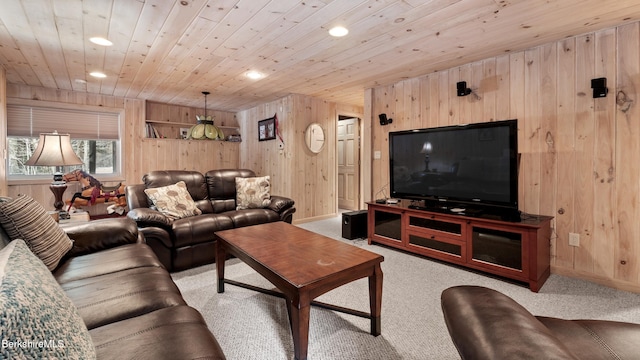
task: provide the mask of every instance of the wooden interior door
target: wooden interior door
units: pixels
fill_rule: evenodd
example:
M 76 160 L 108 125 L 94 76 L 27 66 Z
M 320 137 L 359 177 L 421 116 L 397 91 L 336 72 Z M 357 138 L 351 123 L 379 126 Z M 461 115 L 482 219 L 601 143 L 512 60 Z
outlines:
M 338 143 L 338 206 L 340 209 L 357 210 L 359 202 L 359 175 L 360 171 L 359 166 L 359 119 L 355 118 L 340 120 L 338 123 L 337 137 Z

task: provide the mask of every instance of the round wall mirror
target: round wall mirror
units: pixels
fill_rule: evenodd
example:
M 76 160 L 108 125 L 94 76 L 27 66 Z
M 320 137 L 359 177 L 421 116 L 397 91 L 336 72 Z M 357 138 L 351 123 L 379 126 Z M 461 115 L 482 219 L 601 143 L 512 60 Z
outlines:
M 311 123 L 307 128 L 305 132 L 305 142 L 309 150 L 314 153 L 319 153 L 323 148 L 325 140 L 324 132 L 321 126 L 317 123 Z

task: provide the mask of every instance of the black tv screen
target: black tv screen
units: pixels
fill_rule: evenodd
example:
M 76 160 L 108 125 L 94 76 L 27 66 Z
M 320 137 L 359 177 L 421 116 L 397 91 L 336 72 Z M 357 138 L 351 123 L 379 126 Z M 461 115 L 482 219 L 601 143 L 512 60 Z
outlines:
M 447 201 L 505 207 L 518 209 L 518 171 L 517 120 L 501 121 L 394 132 L 389 133 L 390 151 L 390 179 L 391 197 L 400 198 Z

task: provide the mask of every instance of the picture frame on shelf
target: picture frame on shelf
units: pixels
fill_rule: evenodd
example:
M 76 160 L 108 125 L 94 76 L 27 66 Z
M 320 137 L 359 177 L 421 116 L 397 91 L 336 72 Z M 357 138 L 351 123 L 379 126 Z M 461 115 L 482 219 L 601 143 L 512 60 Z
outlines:
M 275 121 L 275 117 L 265 119 L 258 122 L 258 141 L 274 140 L 276 137 Z

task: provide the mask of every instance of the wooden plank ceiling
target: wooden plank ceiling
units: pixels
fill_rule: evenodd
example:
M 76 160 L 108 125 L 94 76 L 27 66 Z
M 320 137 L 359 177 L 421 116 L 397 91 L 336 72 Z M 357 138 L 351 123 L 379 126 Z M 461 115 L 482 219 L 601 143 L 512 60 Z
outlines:
M 2 0 L 0 7 L 0 64 L 5 67 L 9 83 L 21 84 L 142 99 L 188 106 L 203 106 L 201 91 L 209 90 L 208 108 L 237 112 L 295 92 L 347 104 L 363 105 L 363 90 L 509 52 L 521 50 L 566 37 L 585 33 L 640 19 L 640 1 L 632 0 L 220 0 Z M 329 37 L 327 30 L 336 24 L 349 28 L 349 34 L 341 38 Z M 113 46 L 103 48 L 88 41 L 93 36 L 104 36 L 113 42 Z M 250 80 L 244 76 L 251 69 L 267 75 L 259 80 Z M 88 73 L 97 70 L 106 73 L 106 79 L 92 78 Z

